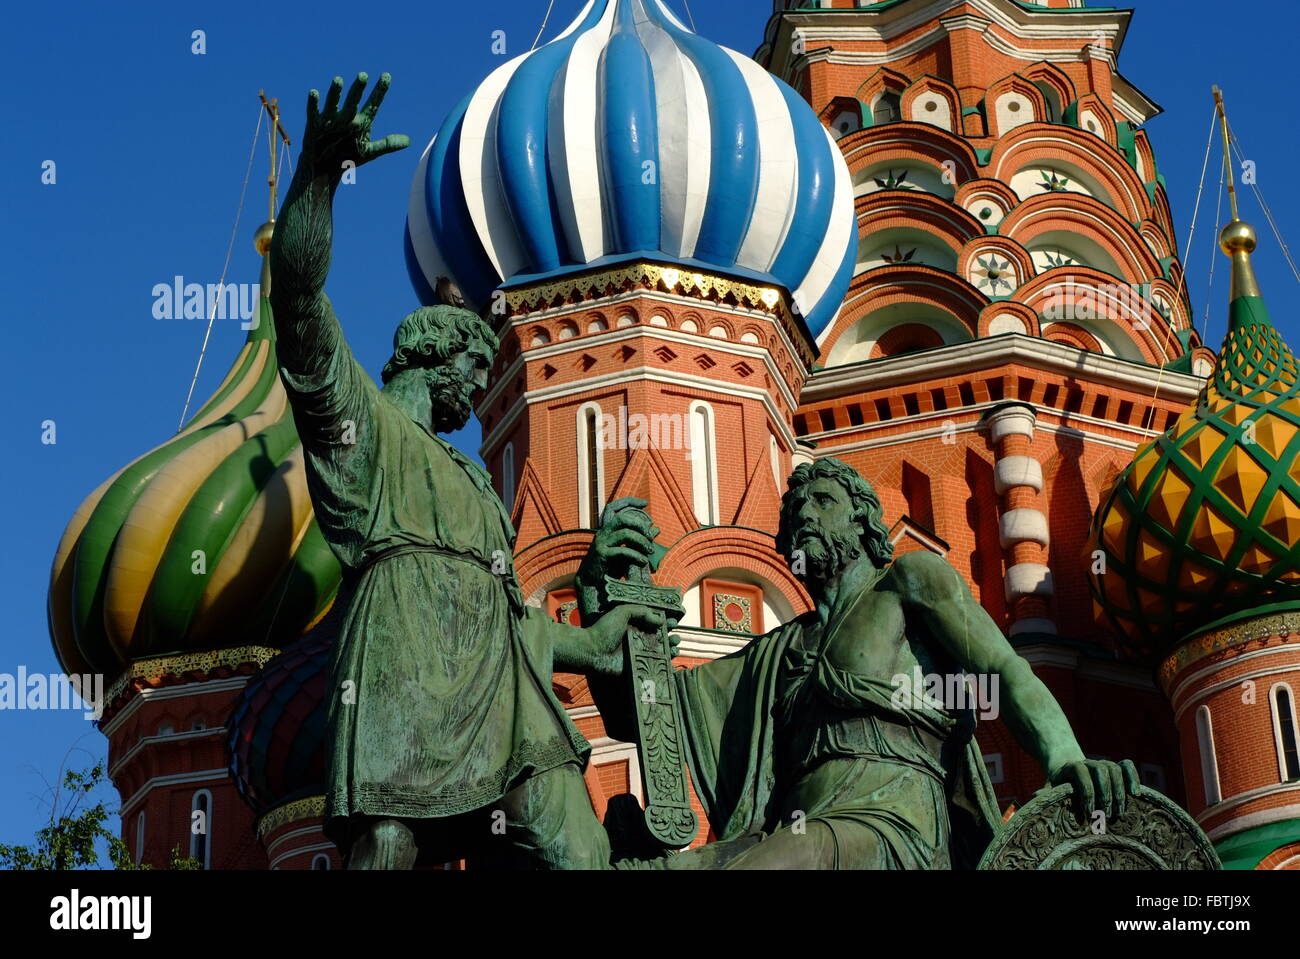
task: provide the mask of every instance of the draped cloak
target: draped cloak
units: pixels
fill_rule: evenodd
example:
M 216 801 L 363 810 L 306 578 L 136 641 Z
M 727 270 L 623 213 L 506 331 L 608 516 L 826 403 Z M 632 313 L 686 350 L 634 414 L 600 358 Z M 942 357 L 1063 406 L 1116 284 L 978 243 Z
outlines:
M 392 404 L 355 361 L 332 314 L 300 335 L 295 349 L 282 351 L 281 372 L 306 454 L 306 474 L 317 523 L 345 570 L 338 603 L 348 602 L 332 664 L 327 724 L 328 768 L 327 820 L 331 836 L 346 837 L 347 818 L 357 815 L 416 818 L 448 817 L 489 805 L 523 779 L 569 762 L 585 765 L 590 748 L 551 691 L 551 656 L 544 613 L 524 606 L 511 560 L 515 532 L 486 472 Z
M 883 734 L 876 737 L 884 755 L 836 760 L 846 768 L 835 789 L 815 798 L 802 794 L 800 808 L 809 822 L 821 820 L 836 834 L 838 822 L 871 832 L 886 848 L 885 865 L 906 868 L 974 868 L 1001 821 L 992 787 L 974 736 L 974 711 L 958 715 L 932 707 L 898 709 L 890 701 L 896 687 L 875 678 L 852 674 L 829 663 L 824 656 L 802 652 L 793 645 L 805 630 L 816 628 L 816 616 L 808 614 L 756 639 L 734 654 L 674 674 L 692 781 L 719 842 L 771 834 L 789 821 L 788 797 L 804 770 L 786 753 L 792 740 L 810 741 L 835 736 L 812 729 L 829 715 L 852 717 Z M 942 762 L 906 745 L 924 739 L 943 743 Z M 933 849 L 923 827 L 927 817 L 933 817 L 944 849 Z M 837 849 L 834 865 L 855 866 L 851 847 L 846 857 Z M 819 748 L 832 753 L 834 744 L 823 742 Z M 903 791 L 894 787 L 911 776 Z M 803 727 L 803 737 L 789 735 Z

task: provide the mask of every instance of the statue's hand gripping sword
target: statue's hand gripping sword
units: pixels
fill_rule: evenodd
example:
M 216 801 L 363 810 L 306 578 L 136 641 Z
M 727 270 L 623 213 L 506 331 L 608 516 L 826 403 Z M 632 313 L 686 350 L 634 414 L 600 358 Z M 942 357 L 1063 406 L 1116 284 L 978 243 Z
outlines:
M 698 822 L 690 804 L 668 632 L 671 624 L 667 622 L 653 633 L 629 626 L 624 647 L 631 705 L 637 720 L 639 762 L 646 799 L 644 822 L 651 836 L 668 850 L 686 847 L 698 832 Z M 633 604 L 662 611 L 674 623 L 685 614 L 678 588 L 653 585 L 647 566 L 633 566 L 624 580 L 606 576 L 603 585 L 605 606 Z M 655 543 L 652 564 L 656 565 L 668 551 Z

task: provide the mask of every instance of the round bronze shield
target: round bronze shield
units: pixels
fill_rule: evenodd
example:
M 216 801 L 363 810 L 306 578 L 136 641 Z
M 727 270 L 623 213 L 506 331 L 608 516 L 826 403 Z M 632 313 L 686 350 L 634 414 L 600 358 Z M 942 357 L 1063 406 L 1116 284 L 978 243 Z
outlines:
M 1038 792 L 1031 801 L 1017 811 L 1001 828 L 981 859 L 978 869 L 999 870 L 1221 870 L 1221 863 L 1209 839 L 1186 812 L 1162 794 L 1145 787 L 1128 797 L 1125 813 L 1116 819 L 1079 822 L 1075 815 L 1072 800 L 1073 786 L 1066 784 Z

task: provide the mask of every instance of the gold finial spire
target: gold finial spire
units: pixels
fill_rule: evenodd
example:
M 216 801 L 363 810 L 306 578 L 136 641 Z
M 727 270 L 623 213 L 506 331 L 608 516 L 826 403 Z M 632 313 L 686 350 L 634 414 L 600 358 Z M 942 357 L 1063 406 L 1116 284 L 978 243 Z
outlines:
M 1223 139 L 1224 162 L 1232 219 L 1222 230 L 1220 236 L 1220 246 L 1233 262 L 1230 302 L 1245 296 L 1260 296 L 1261 292 L 1251 264 L 1250 255 L 1256 249 L 1258 240 L 1254 228 L 1240 219 L 1239 210 L 1231 159 L 1231 139 L 1222 92 L 1216 84 L 1213 91 Z
M 269 132 L 270 158 L 268 181 L 269 192 L 268 203 L 268 220 L 257 229 L 254 239 L 257 251 L 263 258 L 263 263 L 260 287 L 261 295 L 265 297 L 270 295 L 270 285 L 269 252 L 273 235 L 278 199 L 278 181 L 277 148 L 281 140 L 287 149 L 291 145 L 291 141 L 280 122 L 278 99 L 268 100 L 263 90 L 259 90 L 259 97 L 264 108 L 271 118 L 271 128 Z

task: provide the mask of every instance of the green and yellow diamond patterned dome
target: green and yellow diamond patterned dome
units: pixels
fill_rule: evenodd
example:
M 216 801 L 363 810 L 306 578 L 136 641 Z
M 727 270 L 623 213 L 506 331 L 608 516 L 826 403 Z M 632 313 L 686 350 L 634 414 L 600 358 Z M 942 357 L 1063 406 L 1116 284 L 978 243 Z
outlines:
M 1128 651 L 1144 657 L 1163 652 L 1210 625 L 1300 603 L 1300 389 L 1295 358 L 1272 323 L 1249 262 L 1257 241 L 1253 229 L 1236 219 L 1221 233 L 1221 246 L 1234 260 L 1228 331 L 1216 367 L 1197 400 L 1166 433 L 1139 449 L 1134 460 L 1104 493 L 1092 526 L 1090 548 L 1104 553 L 1104 565 L 1094 562 L 1091 585 L 1099 620 L 1115 629 Z

